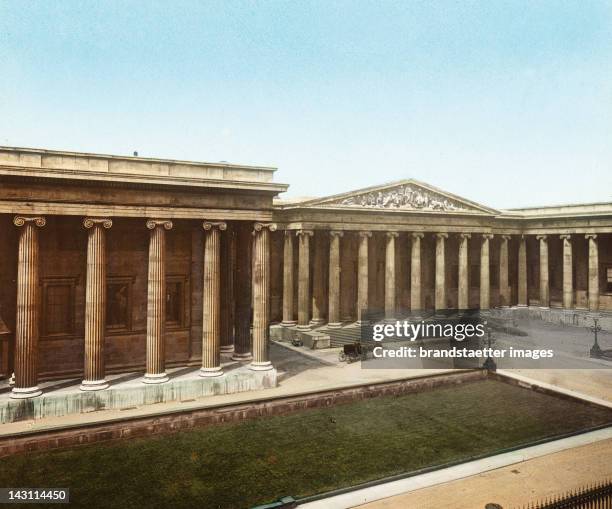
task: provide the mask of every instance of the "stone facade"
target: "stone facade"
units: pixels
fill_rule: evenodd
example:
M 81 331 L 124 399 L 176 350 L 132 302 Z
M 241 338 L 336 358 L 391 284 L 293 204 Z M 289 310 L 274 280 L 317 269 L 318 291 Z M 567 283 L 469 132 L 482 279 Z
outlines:
M 612 313 L 612 203 L 495 211 L 413 179 L 315 200 L 273 201 L 288 186 L 273 182 L 274 168 L 202 163 L 0 147 L 0 316 L 9 332 L 0 336 L 0 375 L 7 377 L 14 373 L 14 398 L 39 395 L 39 380 L 81 376 L 84 390 L 104 390 L 106 373 L 140 370 L 146 383 L 165 383 L 167 367 L 202 366 L 201 376 L 223 376 L 222 362 L 230 357 L 260 371 L 272 368 L 267 355 L 269 322 L 305 331 L 327 323 L 330 327 L 361 320 L 361 309 L 380 309 L 391 319 L 412 311 L 453 308 L 530 307 L 543 317 L 558 316 L 557 310 L 581 316 L 589 312 Z

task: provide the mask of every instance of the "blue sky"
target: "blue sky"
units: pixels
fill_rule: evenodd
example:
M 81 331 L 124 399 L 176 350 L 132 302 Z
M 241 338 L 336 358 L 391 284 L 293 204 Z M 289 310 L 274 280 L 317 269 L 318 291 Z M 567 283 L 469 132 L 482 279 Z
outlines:
M 138 152 L 144 156 L 278 166 L 277 181 L 291 183 L 290 196 L 319 196 L 406 178 L 416 178 L 484 204 L 499 208 L 577 202 L 612 201 L 612 2 L 514 1 L 449 2 L 333 1 L 268 2 L 22 1 L 0 0 L 0 144 L 120 154 Z

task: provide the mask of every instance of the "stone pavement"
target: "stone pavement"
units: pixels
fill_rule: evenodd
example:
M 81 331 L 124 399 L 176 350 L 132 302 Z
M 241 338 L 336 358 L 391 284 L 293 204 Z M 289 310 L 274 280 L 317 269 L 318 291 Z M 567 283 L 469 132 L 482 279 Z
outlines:
M 586 445 L 539 457 L 455 481 L 441 484 L 357 506 L 361 509 L 483 509 L 487 503 L 495 502 L 505 509 L 517 507 L 593 483 L 612 479 L 612 438 Z

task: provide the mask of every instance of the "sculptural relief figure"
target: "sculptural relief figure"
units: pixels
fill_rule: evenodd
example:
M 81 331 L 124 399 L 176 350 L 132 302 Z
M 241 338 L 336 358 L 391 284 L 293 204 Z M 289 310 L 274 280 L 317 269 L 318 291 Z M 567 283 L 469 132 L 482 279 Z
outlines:
M 340 205 L 351 206 L 358 206 L 372 208 L 419 210 L 452 211 L 468 210 L 458 202 L 449 199 L 437 194 L 409 185 L 405 185 L 398 188 L 393 188 L 386 191 L 374 191 L 356 196 L 347 197 L 340 202 Z

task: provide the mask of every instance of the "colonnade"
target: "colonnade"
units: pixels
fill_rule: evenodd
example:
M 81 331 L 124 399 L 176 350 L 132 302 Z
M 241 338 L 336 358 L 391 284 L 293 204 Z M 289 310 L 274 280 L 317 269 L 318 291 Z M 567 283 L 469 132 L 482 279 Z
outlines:
M 236 235 L 223 239 L 229 232 L 227 223 L 222 221 L 204 221 L 202 225 L 204 232 L 202 364 L 199 374 L 203 377 L 222 376 L 221 352 L 232 353 L 232 359 L 243 361 L 251 360 L 250 369 L 259 371 L 273 369 L 268 355 L 270 284 L 270 233 L 276 229 L 275 223 L 240 223 L 236 228 Z M 20 228 L 18 259 L 14 381 L 11 398 L 30 398 L 41 394 L 38 384 L 39 298 L 39 249 L 38 232 L 46 223 L 46 218 L 41 216 L 14 216 L 14 225 Z M 109 385 L 106 379 L 104 350 L 106 326 L 106 232 L 114 225 L 111 218 L 86 217 L 82 225 L 88 230 L 85 311 L 84 377 L 81 386 L 82 390 L 90 391 L 106 389 Z M 148 219 L 144 225 L 149 231 L 146 355 L 146 368 L 143 383 L 158 384 L 168 381 L 165 366 L 165 274 L 166 260 L 165 235 L 174 227 L 170 219 Z M 250 246 L 252 256 L 235 257 L 235 240 L 243 247 Z M 225 246 L 224 260 L 232 263 L 221 263 L 221 245 Z M 251 302 L 253 311 L 253 333 L 251 342 Z
M 469 273 L 468 256 L 470 242 L 477 242 L 480 247 L 480 267 L 479 308 L 485 310 L 491 308 L 491 282 L 490 265 L 491 241 L 497 237 L 499 241 L 499 302 L 502 307 L 511 306 L 509 270 L 509 242 L 513 237 L 518 239 L 518 257 L 517 306 L 528 306 L 527 281 L 527 235 L 480 233 L 418 232 L 402 233 L 395 231 L 385 232 L 384 315 L 386 319 L 396 318 L 396 293 L 397 289 L 396 244 L 399 235 L 409 235 L 411 239 L 410 260 L 410 312 L 423 311 L 422 263 L 422 241 L 427 234 L 435 239 L 435 257 L 434 309 L 438 312 L 447 308 L 446 255 L 446 244 L 450 234 L 456 236 L 458 249 L 457 309 L 467 309 L 469 305 Z M 314 287 L 311 291 L 310 242 L 315 230 L 303 229 L 284 231 L 283 312 L 281 325 L 290 326 L 297 324 L 298 329 L 307 330 L 316 324 L 322 324 L 321 301 L 317 294 L 322 291 L 323 258 L 320 251 L 323 243 L 317 241 L 313 250 L 315 262 L 312 268 L 312 282 Z M 369 243 L 372 239 L 372 231 L 345 232 L 336 230 L 317 230 L 329 236 L 328 271 L 329 275 L 328 296 L 328 327 L 340 327 L 340 255 L 343 239 L 351 232 L 358 235 L 356 315 L 358 324 L 364 320 L 363 314 L 368 308 L 370 276 L 368 272 Z M 599 286 L 597 234 L 591 233 L 583 236 L 588 240 L 588 299 L 589 311 L 599 310 Z M 563 234 L 559 236 L 563 243 L 563 307 L 569 309 L 574 307 L 573 297 L 574 293 L 572 272 L 573 254 L 572 239 L 580 234 Z M 549 235 L 538 234 L 540 267 L 539 296 L 539 307 L 550 307 L 550 290 L 548 244 Z M 294 289 L 294 236 L 298 237 L 298 295 L 297 323 L 295 319 L 293 294 Z M 312 294 L 312 317 L 310 314 Z

